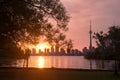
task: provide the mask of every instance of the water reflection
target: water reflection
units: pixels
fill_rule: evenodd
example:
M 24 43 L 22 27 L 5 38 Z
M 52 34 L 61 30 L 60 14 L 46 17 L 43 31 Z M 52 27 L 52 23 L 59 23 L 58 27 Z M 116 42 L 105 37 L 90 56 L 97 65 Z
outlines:
M 80 69 L 78 68 L 85 69 L 89 69 L 89 61 L 83 58 L 85 57 L 82 56 L 31 56 L 29 62 L 30 60 L 29 65 L 29 67 L 34 67 L 45 68 L 49 68 L 53 67 L 58 68 L 75 68 Z M 95 65 L 93 65 L 93 68 L 95 68 Z
M 57 68 L 67 68 L 82 69 L 90 69 L 90 65 L 88 64 L 90 64 L 89 60 L 85 59 L 84 56 L 31 56 L 29 59 L 29 66 L 27 67 L 31 67 L 44 68 L 54 68 L 52 67 Z M 114 61 L 110 60 L 104 60 L 104 64 L 101 60 L 92 60 L 92 67 L 93 69 L 112 70 L 114 67 Z M 16 60 L 18 61 L 14 60 L 10 61 L 11 60 L 1 60 L 0 58 L 0 67 L 23 67 L 24 60 Z M 9 64 L 10 63 L 12 64 Z
M 40 68 L 44 68 L 45 67 L 44 64 L 45 66 L 45 61 L 43 57 L 41 55 L 38 59 L 38 67 Z
M 89 60 L 86 59 L 82 56 L 31 56 L 31 61 L 29 63 L 31 63 L 31 65 L 29 64 L 29 67 L 33 67 L 44 68 L 49 68 L 53 67 L 58 68 L 68 68 L 83 69 L 90 69 Z M 95 69 L 103 69 L 102 66 L 101 61 L 97 60 L 92 60 L 92 68 Z M 104 69 L 106 70 L 107 69 L 111 70 L 113 67 L 112 68 L 113 62 L 114 61 L 109 61 L 111 60 L 107 61 L 104 61 Z

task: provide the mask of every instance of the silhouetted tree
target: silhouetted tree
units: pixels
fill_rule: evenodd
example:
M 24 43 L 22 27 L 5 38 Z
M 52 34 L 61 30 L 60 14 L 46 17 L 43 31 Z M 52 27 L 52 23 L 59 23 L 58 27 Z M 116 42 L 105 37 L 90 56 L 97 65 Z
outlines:
M 48 39 L 50 40 L 48 40 L 51 45 L 55 46 L 55 47 L 57 51 L 58 54 L 58 52 L 60 47 L 63 47 L 65 43 L 65 39 L 66 37 L 63 33 L 59 32 L 61 33 L 57 32 L 58 33 L 54 32 L 53 33 L 55 34 L 52 35 L 51 33 L 51 38 L 49 35 Z M 53 35 L 54 35 L 54 36 L 53 37 Z
M 112 26 L 111 28 L 110 26 L 108 33 L 109 35 L 108 36 L 111 41 L 111 45 L 113 49 L 113 54 L 114 52 L 113 58 L 115 61 L 115 75 L 118 75 L 118 71 L 117 66 L 118 68 L 118 62 L 120 59 L 120 27 L 118 26 Z
M 119 59 L 120 61 L 120 27 L 118 26 L 114 26 L 110 27 L 108 32 L 106 33 L 101 32 L 99 33 L 95 33 L 95 36 L 94 36 L 97 41 L 97 49 L 96 56 L 99 51 L 100 55 L 100 57 L 99 55 L 100 59 L 110 59 L 115 60 L 115 74 L 117 75 L 118 74 L 117 69 L 118 63 L 117 65 L 118 61 Z
M 53 32 L 48 32 L 52 30 L 50 30 L 46 31 L 49 33 L 46 33 L 50 35 L 46 35 L 47 37 L 47 39 L 46 39 L 51 45 L 56 47 L 57 49 L 62 48 L 66 48 L 68 53 L 69 51 L 70 53 L 70 51 L 73 46 L 72 40 L 66 40 L 66 37 L 64 33 L 63 33 L 58 29 L 54 29 L 54 30 L 51 31 Z
M 94 36 L 93 36 L 96 40 L 96 41 L 98 48 L 97 47 L 95 54 L 96 52 L 96 56 L 98 54 L 99 59 L 103 60 L 102 61 L 102 67 L 104 70 L 104 62 L 106 51 L 105 52 L 106 48 L 107 36 L 107 34 L 103 33 L 103 31 L 102 31 L 98 33 L 94 33 Z
M 49 37 L 46 37 L 50 35 L 49 33 L 56 32 L 56 30 L 60 30 L 59 34 L 62 31 L 66 31 L 67 29 L 67 24 L 69 21 L 69 17 L 64 7 L 60 1 L 58 0 L 1 0 L 0 3 L 0 41 L 1 45 L 0 50 L 6 50 L 6 48 L 4 48 L 4 45 L 10 43 L 14 43 L 14 44 L 16 47 L 17 48 L 25 43 L 33 43 L 33 44 L 37 43 L 39 39 L 41 39 L 40 35 L 41 36 L 44 36 L 45 39 Z M 57 27 L 55 27 L 51 24 L 50 19 L 53 19 L 56 23 Z M 2 40 L 3 37 L 7 39 L 6 42 L 3 43 Z M 9 46 L 9 48 L 11 47 L 12 49 L 12 46 Z M 49 31 L 49 32 L 46 31 L 50 30 Z M 1 51 L 0 52 L 2 55 Z M 9 53 L 11 53 L 10 51 Z

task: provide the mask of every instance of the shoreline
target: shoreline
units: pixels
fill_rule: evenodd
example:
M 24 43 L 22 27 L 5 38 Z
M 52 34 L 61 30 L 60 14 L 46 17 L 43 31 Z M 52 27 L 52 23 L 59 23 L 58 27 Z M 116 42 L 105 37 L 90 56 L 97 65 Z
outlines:
M 120 77 L 118 77 L 114 76 L 114 72 L 110 70 L 97 70 L 81 69 L 71 69 L 55 68 L 26 68 L 10 67 L 0 67 L 0 80 L 120 80 Z
M 81 69 L 67 68 L 54 68 L 56 67 L 48 68 L 42 68 L 30 67 L 26 68 L 28 67 L 0 67 L 0 70 L 5 69 L 5 70 L 10 69 L 8 70 L 12 69 L 10 70 L 14 69 L 19 70 L 61 70 L 66 71 L 64 70 L 69 71 L 92 71 L 97 72 L 97 71 L 101 72 L 105 71 L 103 72 L 114 72 L 114 70 L 109 70 L 95 69 Z

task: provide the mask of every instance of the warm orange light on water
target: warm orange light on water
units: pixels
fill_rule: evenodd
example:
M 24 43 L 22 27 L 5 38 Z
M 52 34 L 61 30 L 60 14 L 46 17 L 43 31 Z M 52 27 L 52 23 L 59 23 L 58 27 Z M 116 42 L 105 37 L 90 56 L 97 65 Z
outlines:
M 44 68 L 44 59 L 41 55 L 38 60 L 38 67 L 40 68 Z

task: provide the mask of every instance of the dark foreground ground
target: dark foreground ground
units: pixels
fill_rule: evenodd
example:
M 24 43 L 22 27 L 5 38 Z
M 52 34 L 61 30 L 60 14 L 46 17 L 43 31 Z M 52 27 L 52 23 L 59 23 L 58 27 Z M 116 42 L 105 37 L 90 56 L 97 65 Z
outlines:
M 108 71 L 92 70 L 93 71 L 88 70 L 72 69 L 56 69 L 54 68 L 50 69 L 46 69 L 30 68 L 0 68 L 0 80 L 120 80 L 120 77 L 118 77 L 114 76 L 112 71 Z

